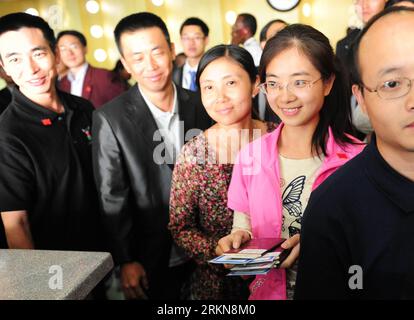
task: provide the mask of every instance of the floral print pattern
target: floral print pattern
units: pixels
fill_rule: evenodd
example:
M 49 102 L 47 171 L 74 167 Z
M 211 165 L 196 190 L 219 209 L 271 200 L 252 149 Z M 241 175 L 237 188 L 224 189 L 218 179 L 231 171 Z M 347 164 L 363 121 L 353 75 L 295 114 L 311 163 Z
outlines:
M 219 164 L 214 161 L 214 153 L 208 144 L 205 134 L 201 134 L 189 141 L 183 148 L 174 168 L 170 201 L 170 219 L 169 228 L 176 243 L 191 257 L 196 261 L 198 266 L 191 278 L 190 289 L 190 295 L 192 299 L 246 299 L 248 295 L 247 282 L 238 277 L 226 277 L 227 270 L 223 266 L 207 264 L 209 260 L 216 257 L 215 250 L 219 239 L 231 232 L 233 220 L 233 211 L 227 208 L 227 193 L 232 174 L 233 164 Z M 273 131 L 277 125 L 268 122 L 268 132 Z

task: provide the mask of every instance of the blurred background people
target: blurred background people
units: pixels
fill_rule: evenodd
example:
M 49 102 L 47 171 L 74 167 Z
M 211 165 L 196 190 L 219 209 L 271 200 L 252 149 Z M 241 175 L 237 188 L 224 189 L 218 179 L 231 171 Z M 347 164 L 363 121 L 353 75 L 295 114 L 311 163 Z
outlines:
M 232 27 L 231 38 L 231 44 L 238 45 L 242 45 L 252 56 L 256 67 L 260 66 L 259 65 L 262 52 L 260 45 L 254 37 L 257 29 L 257 23 L 256 19 L 252 14 L 246 13 L 242 13 L 238 15 L 234 24 Z
M 356 28 L 350 31 L 343 39 L 339 40 L 336 46 L 336 55 L 340 60 L 348 71 L 349 75 L 353 61 L 352 52 L 351 48 L 352 44 L 356 39 L 358 35 L 361 30 Z M 354 7 L 357 15 L 362 21 L 364 26 L 373 16 L 382 11 L 385 7 L 387 0 L 354 0 Z
M 184 52 L 179 52 L 175 57 L 174 62 L 173 60 L 174 66 L 174 68 L 178 68 L 182 67 L 185 63 L 186 59 L 186 56 Z
M 339 41 L 338 42 L 336 48 L 336 55 L 341 62 L 343 66 L 350 85 L 352 85 L 354 81 L 352 78 L 352 71 L 354 67 L 353 58 L 353 44 L 357 38 L 361 30 L 356 28 L 349 31 L 345 38 Z M 364 113 L 358 105 L 355 98 L 350 91 L 350 100 L 352 115 L 352 121 L 354 126 L 358 130 L 356 134 L 359 139 L 368 141 L 373 130 L 373 129 L 368 116 Z M 363 26 L 374 16 L 383 10 L 388 0 L 354 0 L 354 5 L 357 15 L 362 20 Z
M 67 66 L 60 60 L 59 60 L 56 65 L 58 74 L 57 79 L 57 81 L 59 81 L 64 77 L 66 76 L 69 70 Z
M 123 86 L 125 91 L 129 89 L 130 87 L 129 81 L 131 78 L 131 74 L 126 70 L 121 61 L 122 60 L 118 60 L 112 70 L 113 75 L 112 82 L 118 83 L 122 83 Z
M 260 33 L 260 45 L 262 49 L 263 50 L 268 39 L 269 39 L 275 35 L 281 30 L 288 25 L 287 22 L 284 21 L 280 19 L 275 19 L 270 21 L 262 28 L 262 29 Z
M 193 91 L 199 91 L 196 82 L 196 74 L 199 62 L 204 52 L 209 40 L 209 28 L 200 18 L 192 17 L 185 20 L 181 26 L 180 29 L 181 42 L 186 58 L 184 66 L 175 68 L 173 74 L 173 81 L 178 85 L 186 89 Z
M 58 85 L 61 90 L 84 98 L 88 100 L 97 108 L 116 97 L 125 91 L 124 83 L 118 81 L 114 82 L 112 73 L 108 70 L 94 67 L 87 63 L 86 59 L 87 47 L 87 42 L 85 36 L 81 33 L 75 30 L 66 30 L 59 33 L 57 37 L 57 50 L 59 50 L 61 61 L 68 69 L 68 73 L 59 80 Z
M 257 88 L 255 92 L 256 95 L 254 99 L 254 103 L 253 107 L 255 113 L 258 118 L 264 121 L 270 121 L 276 123 L 280 123 L 280 119 L 274 112 L 270 107 L 266 98 L 266 95 Z M 280 19 L 276 19 L 268 22 L 262 29 L 260 33 L 260 45 L 263 50 L 266 44 L 269 39 L 277 34 L 281 30 L 288 25 L 286 22 Z

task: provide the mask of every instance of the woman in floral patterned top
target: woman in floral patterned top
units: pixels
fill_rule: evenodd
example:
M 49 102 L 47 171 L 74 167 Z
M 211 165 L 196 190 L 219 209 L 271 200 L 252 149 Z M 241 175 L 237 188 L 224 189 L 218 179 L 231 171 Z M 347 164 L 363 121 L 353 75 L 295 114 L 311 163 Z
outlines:
M 275 124 L 253 120 L 251 116 L 252 106 L 252 97 L 256 91 L 258 81 L 256 69 L 252 58 L 246 50 L 240 47 L 231 45 L 219 45 L 207 51 L 200 62 L 197 74 L 197 83 L 200 89 L 203 104 L 212 119 L 216 121 L 215 125 L 191 140 L 183 148 L 174 169 L 170 201 L 170 220 L 169 227 L 175 242 L 187 252 L 197 263 L 197 268 L 192 276 L 189 285 L 191 299 L 246 299 L 248 295 L 247 283 L 239 277 L 226 277 L 226 270 L 221 266 L 208 264 L 208 261 L 216 256 L 215 251 L 218 240 L 232 230 L 233 212 L 227 208 L 227 191 L 231 178 L 234 160 L 241 147 L 275 128 Z

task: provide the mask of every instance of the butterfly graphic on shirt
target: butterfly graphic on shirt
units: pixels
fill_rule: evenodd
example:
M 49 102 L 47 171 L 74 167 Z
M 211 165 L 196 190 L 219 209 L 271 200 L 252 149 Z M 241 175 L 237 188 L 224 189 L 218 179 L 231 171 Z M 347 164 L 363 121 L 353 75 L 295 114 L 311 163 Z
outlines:
M 300 200 L 305 184 L 306 176 L 298 176 L 298 177 L 291 181 L 284 191 L 282 195 L 282 204 L 285 210 L 292 216 L 296 218 L 288 227 L 290 237 L 300 232 L 300 227 L 302 219 L 302 204 Z M 299 228 L 294 226 L 298 224 Z

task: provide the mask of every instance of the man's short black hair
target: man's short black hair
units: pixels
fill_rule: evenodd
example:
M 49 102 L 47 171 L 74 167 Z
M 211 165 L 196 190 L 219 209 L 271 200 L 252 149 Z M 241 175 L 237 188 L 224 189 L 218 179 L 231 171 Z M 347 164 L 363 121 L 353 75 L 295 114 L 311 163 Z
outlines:
M 256 18 L 252 15 L 248 13 L 242 13 L 238 15 L 242 18 L 242 22 L 245 27 L 250 30 L 250 31 L 253 37 L 255 35 L 257 28 L 257 23 Z
M 199 26 L 201 29 L 205 37 L 207 37 L 209 34 L 209 29 L 206 23 L 200 19 L 196 17 L 190 17 L 183 22 L 180 28 L 180 34 L 182 34 L 183 28 L 186 26 L 192 25 Z
M 33 28 L 40 29 L 44 37 L 47 41 L 52 51 L 54 52 L 56 44 L 56 40 L 54 32 L 46 21 L 41 18 L 37 16 L 31 15 L 26 13 L 18 12 L 5 15 L 0 18 L 0 35 L 7 32 L 12 31 L 16 31 L 22 28 Z
M 120 42 L 120 39 L 123 33 L 133 32 L 142 29 L 157 27 L 162 31 L 168 44 L 171 45 L 170 36 L 167 28 L 163 20 L 158 16 L 154 14 L 147 12 L 142 12 L 136 13 L 123 18 L 117 25 L 114 31 L 114 33 L 116 44 L 121 55 L 123 54 Z
M 81 32 L 74 30 L 65 30 L 60 32 L 59 32 L 57 36 L 57 42 L 58 42 L 60 38 L 66 35 L 70 35 L 76 37 L 85 48 L 87 46 L 87 42 L 86 38 Z
M 355 41 L 353 45 L 353 61 L 354 61 L 352 69 L 352 78 L 353 82 L 361 87 L 363 86 L 360 70 L 359 59 L 358 55 L 360 44 L 363 38 L 370 28 L 379 20 L 383 17 L 392 14 L 399 12 L 414 12 L 414 8 L 410 8 L 401 6 L 392 6 L 382 11 L 376 15 L 372 18 L 370 20 L 363 29 L 358 36 Z

